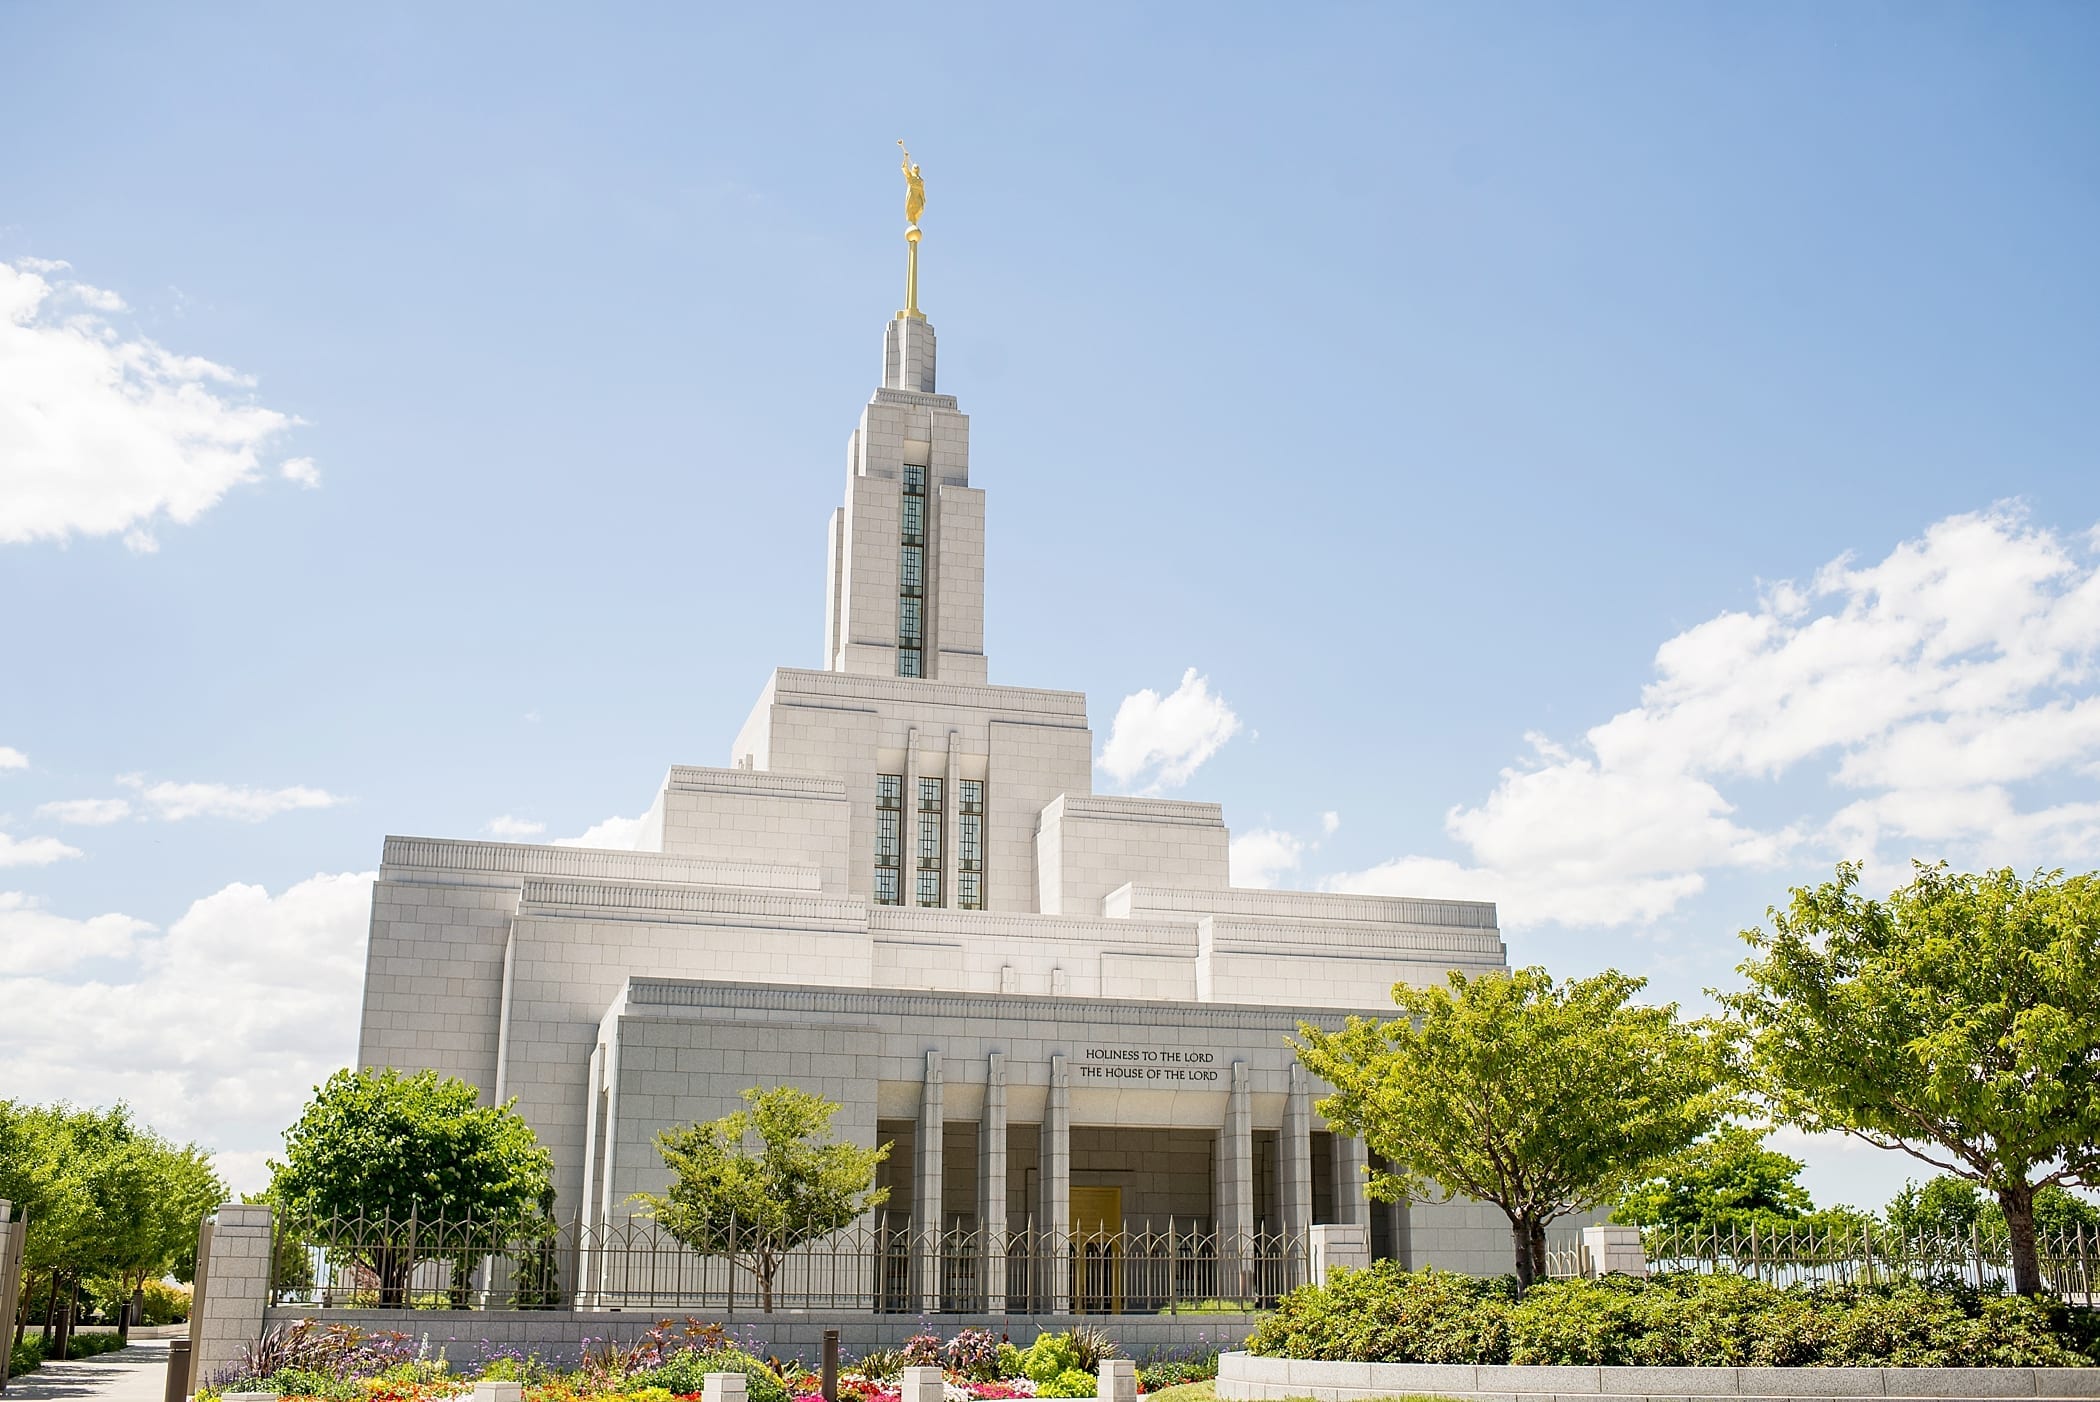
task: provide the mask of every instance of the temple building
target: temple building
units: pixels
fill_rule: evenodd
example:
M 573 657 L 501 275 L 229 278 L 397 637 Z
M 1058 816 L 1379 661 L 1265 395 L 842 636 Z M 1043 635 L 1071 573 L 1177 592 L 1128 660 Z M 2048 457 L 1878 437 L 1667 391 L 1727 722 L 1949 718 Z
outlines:
M 1509 1230 L 1499 1212 L 1469 1204 L 1374 1205 L 1363 1194 L 1363 1143 L 1328 1132 L 1313 1106 L 1320 1093 L 1285 1043 L 1302 1021 L 1391 1014 L 1390 986 L 1507 967 L 1492 903 L 1233 888 L 1218 804 L 1094 792 L 1095 743 L 1084 694 L 992 682 L 984 604 L 987 492 L 973 483 L 969 416 L 938 385 L 935 329 L 916 307 L 916 226 L 907 307 L 883 327 L 881 378 L 847 437 L 841 501 L 828 523 L 820 665 L 772 672 L 721 766 L 671 765 L 632 850 L 389 836 L 374 893 L 359 1064 L 440 1070 L 515 1103 L 555 1156 L 559 1217 L 593 1226 L 626 1220 L 631 1194 L 667 1183 L 657 1131 L 735 1110 L 746 1087 L 796 1083 L 839 1103 L 839 1135 L 890 1144 L 886 1221 L 978 1233 L 1188 1227 L 1228 1234 L 1299 1236 L 1317 1222 L 1363 1225 L 1376 1257 L 1504 1272 Z M 962 1304 L 992 1311 L 1017 1303 L 993 1280 Z M 914 1286 L 913 1306 L 945 1307 L 932 1274 Z M 1054 1283 L 1039 1305 L 1072 1303 Z

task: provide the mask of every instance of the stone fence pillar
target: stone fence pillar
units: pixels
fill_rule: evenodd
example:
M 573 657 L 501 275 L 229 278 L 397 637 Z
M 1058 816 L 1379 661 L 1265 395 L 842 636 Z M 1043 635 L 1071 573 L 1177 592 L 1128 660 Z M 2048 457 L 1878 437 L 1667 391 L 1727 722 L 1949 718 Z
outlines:
M 1640 1229 L 1635 1226 L 1600 1224 L 1583 1228 L 1583 1245 L 1587 1263 L 1587 1273 L 1594 1276 L 1621 1274 L 1641 1278 L 1648 1275 Z
M 944 1402 L 945 1392 L 944 1374 L 940 1367 L 907 1367 L 903 1370 L 900 1388 L 900 1402 Z
M 1097 1402 L 1138 1402 L 1139 1395 L 1135 1361 L 1127 1358 L 1109 1358 L 1100 1361 L 1097 1377 Z
M 204 1288 L 193 1303 L 190 1329 L 192 1345 L 191 1394 L 207 1386 L 219 1371 L 238 1361 L 244 1348 L 260 1339 L 271 1281 L 273 1237 L 271 1208 L 264 1205 L 224 1204 L 218 1209 L 198 1268 Z
M 1324 1284 L 1330 1268 L 1363 1269 L 1370 1265 L 1369 1226 L 1352 1224 L 1317 1224 L 1309 1229 L 1311 1274 L 1311 1284 Z

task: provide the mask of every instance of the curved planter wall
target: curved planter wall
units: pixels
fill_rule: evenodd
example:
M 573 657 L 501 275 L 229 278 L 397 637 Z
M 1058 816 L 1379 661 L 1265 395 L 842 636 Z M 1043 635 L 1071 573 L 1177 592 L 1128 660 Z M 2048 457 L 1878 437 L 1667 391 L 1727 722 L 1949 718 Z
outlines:
M 1726 1368 L 1544 1367 L 1307 1361 L 1230 1352 L 1221 1356 L 1216 1394 L 1229 1402 L 1311 1397 L 1323 1402 L 1352 1402 L 1420 1393 L 1470 1402 L 1680 1402 L 1704 1398 L 1759 1399 L 1763 1402 L 1834 1399 L 2100 1399 L 2100 1368 Z

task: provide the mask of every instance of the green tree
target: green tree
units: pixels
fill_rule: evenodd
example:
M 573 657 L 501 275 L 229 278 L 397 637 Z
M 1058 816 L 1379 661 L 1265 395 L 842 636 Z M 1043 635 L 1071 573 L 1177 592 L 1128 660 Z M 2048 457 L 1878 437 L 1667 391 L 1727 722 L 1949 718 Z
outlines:
M 1810 1193 L 1798 1181 L 1804 1162 L 1763 1146 L 1767 1132 L 1731 1123 L 1654 1165 L 1650 1176 L 1623 1197 L 1611 1216 L 1614 1222 L 1695 1232 L 1740 1232 L 1801 1223 L 1815 1210 Z
M 636 1193 L 633 1198 L 678 1241 L 701 1253 L 724 1256 L 754 1274 L 764 1312 L 771 1312 L 776 1271 L 789 1252 L 840 1228 L 887 1200 L 887 1190 L 873 1187 L 878 1166 L 887 1159 L 891 1145 L 868 1148 L 831 1139 L 829 1125 L 840 1107 L 796 1086 L 752 1087 L 741 1094 L 746 1107 L 716 1120 L 661 1131 L 655 1141 L 674 1178 L 667 1194 Z
M 1912 1180 L 1890 1200 L 1882 1215 L 1889 1228 L 1909 1236 L 1961 1240 L 1975 1233 L 1998 1238 L 2008 1231 L 1999 1203 L 1986 1198 L 1974 1183 L 1949 1175 L 1939 1175 L 1920 1185 Z M 2033 1206 L 2038 1237 L 2100 1232 L 2100 1207 L 2055 1183 L 2037 1188 Z
M 77 1109 L 62 1103 L 41 1108 L 0 1101 L 0 1195 L 25 1204 L 31 1222 L 26 1257 L 27 1297 L 44 1286 L 47 1336 L 55 1323 L 58 1340 L 54 1353 L 63 1357 L 72 1303 L 80 1287 L 92 1279 L 129 1302 L 137 1299 L 144 1282 L 171 1272 L 190 1273 L 198 1222 L 225 1194 L 206 1153 L 193 1145 L 177 1147 L 138 1122 L 123 1104 L 105 1110 Z M 130 1310 L 117 1305 L 120 1332 L 128 1332 Z
M 1705 1029 L 1679 1021 L 1675 1005 L 1644 1007 L 1629 1002 L 1646 981 L 1613 971 L 1557 985 L 1542 968 L 1472 976 L 1453 972 L 1446 987 L 1394 986 L 1393 997 L 1403 1016 L 1387 1022 L 1353 1018 L 1337 1033 L 1302 1024 L 1298 1055 L 1307 1068 L 1335 1088 L 1318 1106 L 1331 1125 L 1365 1139 L 1391 1166 L 1369 1178 L 1369 1193 L 1384 1200 L 1461 1195 L 1497 1205 L 1510 1221 L 1519 1292 L 1545 1271 L 1545 1225 L 1556 1217 L 1616 1201 L 1662 1157 L 1679 1151 L 1719 1123 L 1729 1104 L 1719 1086 L 1723 1059 Z
M 2046 1184 L 2090 1185 L 2100 1162 L 2100 878 L 2048 872 L 2025 881 L 2009 870 L 1962 875 L 1919 863 L 1912 883 L 1877 901 L 1858 894 L 1859 866 L 1841 863 L 1832 882 L 1794 890 L 1789 908 L 1770 912 L 1773 929 L 1743 932 L 1756 955 L 1739 967 L 1749 986 L 1722 999 L 1736 1023 L 1748 1066 L 1775 1116 L 1813 1132 L 1837 1131 L 1908 1154 L 1991 1193 L 2006 1221 L 2015 1289 L 2030 1296 L 2041 1291 L 2035 1215 L 2036 1192 Z
M 381 1304 L 403 1304 L 416 1263 L 442 1257 L 462 1264 L 492 1244 L 545 1234 L 550 1228 L 540 1210 L 541 1197 L 551 1189 L 553 1160 L 511 1102 L 484 1106 L 472 1084 L 427 1070 L 406 1075 L 390 1069 L 338 1072 L 319 1088 L 285 1138 L 285 1160 L 273 1163 L 269 1197 L 287 1213 L 291 1237 L 317 1236 L 335 1241 L 351 1263 L 368 1268 L 378 1280 Z

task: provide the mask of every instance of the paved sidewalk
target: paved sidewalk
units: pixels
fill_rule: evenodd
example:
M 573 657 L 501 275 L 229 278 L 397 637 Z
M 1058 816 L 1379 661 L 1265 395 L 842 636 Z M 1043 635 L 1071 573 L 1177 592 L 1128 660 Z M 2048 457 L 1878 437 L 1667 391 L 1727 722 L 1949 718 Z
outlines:
M 139 1402 L 162 1402 L 169 1350 L 166 1340 L 139 1340 L 120 1350 L 82 1361 L 46 1362 L 33 1372 L 10 1379 L 3 1394 L 7 1402 Z

